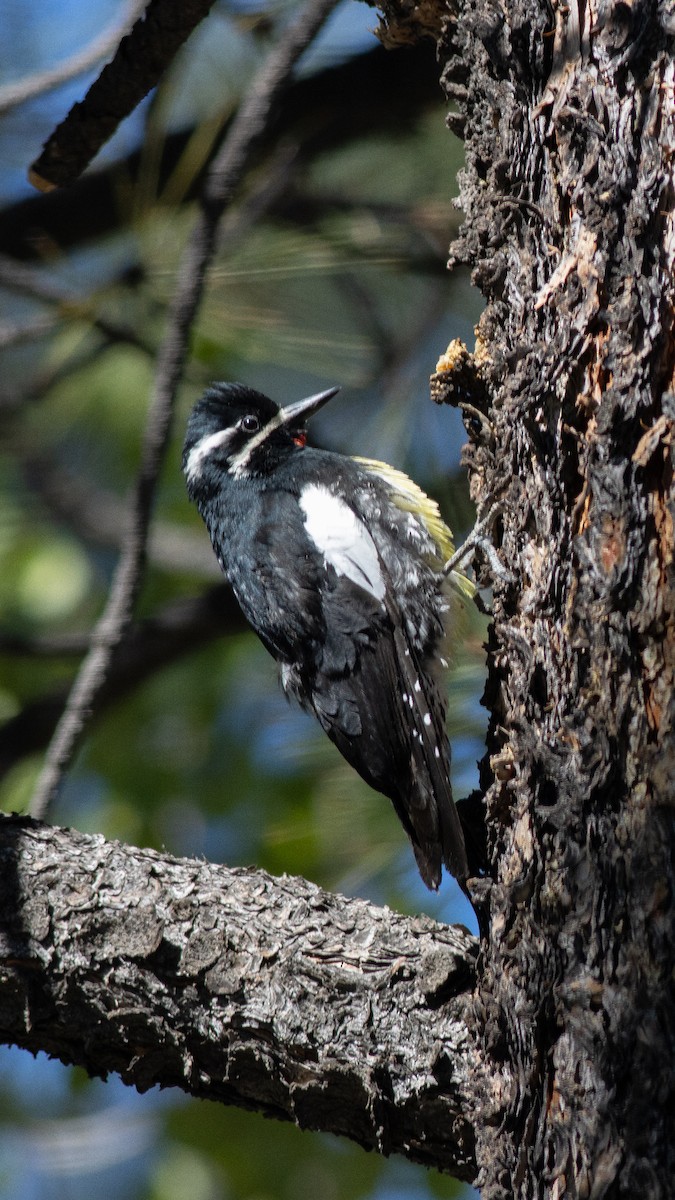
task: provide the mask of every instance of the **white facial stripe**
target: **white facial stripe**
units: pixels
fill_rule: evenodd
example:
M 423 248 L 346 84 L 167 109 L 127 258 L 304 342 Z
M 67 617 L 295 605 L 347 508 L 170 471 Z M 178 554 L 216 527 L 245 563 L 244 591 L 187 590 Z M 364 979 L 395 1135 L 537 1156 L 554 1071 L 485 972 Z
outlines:
M 254 435 L 230 461 L 229 469 L 232 475 L 236 477 L 246 474 L 246 469 L 251 456 L 256 449 L 278 428 L 284 424 L 284 417 L 283 410 L 280 410 L 258 433 Z
M 324 487 L 316 484 L 308 484 L 302 491 L 299 502 L 304 513 L 307 532 L 323 555 L 326 563 L 331 565 L 339 575 L 343 575 L 381 601 L 385 594 L 385 585 L 380 566 L 378 554 L 373 540 L 365 526 L 347 504 Z
M 193 480 L 201 474 L 202 465 L 205 459 L 215 450 L 227 444 L 233 433 L 233 429 L 229 428 L 205 436 L 193 446 L 188 456 L 185 469 L 188 479 Z

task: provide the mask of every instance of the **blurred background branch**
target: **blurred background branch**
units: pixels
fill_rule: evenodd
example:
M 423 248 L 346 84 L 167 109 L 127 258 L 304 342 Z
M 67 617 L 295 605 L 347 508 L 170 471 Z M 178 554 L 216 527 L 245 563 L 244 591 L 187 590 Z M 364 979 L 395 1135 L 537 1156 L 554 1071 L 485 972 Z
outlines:
M 165 669 L 178 659 L 202 647 L 223 634 L 239 634 L 247 627 L 229 586 L 219 585 L 196 597 L 179 600 L 132 628 L 120 643 L 98 695 L 91 721 L 99 719 L 111 705 L 120 701 L 156 671 Z M 0 728 L 0 779 L 24 757 L 42 751 L 48 746 L 68 701 L 69 688 L 62 688 L 30 703 Z M 50 639 L 32 639 L 0 634 L 0 654 L 36 658 L 69 658 L 86 654 L 91 646 L 87 635 L 64 635 Z
M 154 87 L 180 47 L 212 7 L 213 0 L 149 0 L 148 5 L 133 5 L 131 15 L 143 10 L 143 15 L 122 40 L 111 63 L 106 65 L 83 99 L 76 104 L 47 141 L 42 153 L 30 168 L 30 181 L 41 190 L 67 186 L 74 181 L 112 135 L 119 124 Z
M 95 36 L 89 44 L 55 66 L 42 71 L 16 82 L 0 86 L 0 115 L 25 102 L 54 89 L 71 79 L 84 73 L 114 50 L 131 25 L 145 8 L 147 0 L 127 0 L 120 15 L 115 20 L 110 28 Z

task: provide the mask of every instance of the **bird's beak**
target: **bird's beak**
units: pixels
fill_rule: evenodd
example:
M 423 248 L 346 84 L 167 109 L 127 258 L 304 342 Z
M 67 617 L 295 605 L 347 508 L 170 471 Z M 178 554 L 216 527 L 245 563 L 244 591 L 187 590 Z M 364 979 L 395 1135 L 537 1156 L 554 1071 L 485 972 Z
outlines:
M 334 387 L 291 404 L 281 409 L 279 415 L 281 419 L 281 424 L 285 426 L 292 426 L 303 423 L 316 412 L 331 398 L 339 391 L 339 387 Z

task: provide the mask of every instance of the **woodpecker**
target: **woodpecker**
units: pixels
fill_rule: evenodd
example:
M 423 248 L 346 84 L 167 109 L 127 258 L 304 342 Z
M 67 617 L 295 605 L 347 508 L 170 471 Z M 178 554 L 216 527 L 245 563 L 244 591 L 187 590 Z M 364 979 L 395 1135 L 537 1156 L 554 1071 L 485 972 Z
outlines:
M 308 447 L 305 422 L 340 390 L 334 387 L 282 408 L 263 394 L 239 383 L 214 383 L 196 403 L 189 418 L 182 458 L 188 493 L 206 524 L 218 562 L 233 588 L 244 615 L 279 666 L 284 693 L 313 715 L 350 765 L 374 788 L 390 798 L 411 842 L 421 877 L 431 890 L 439 887 L 444 864 L 461 884 L 469 873 L 463 835 L 451 791 L 444 674 L 452 614 L 451 591 L 471 592 L 471 583 L 456 572 L 449 577 L 442 569 L 452 553 L 452 539 L 435 503 L 404 473 L 384 463 Z

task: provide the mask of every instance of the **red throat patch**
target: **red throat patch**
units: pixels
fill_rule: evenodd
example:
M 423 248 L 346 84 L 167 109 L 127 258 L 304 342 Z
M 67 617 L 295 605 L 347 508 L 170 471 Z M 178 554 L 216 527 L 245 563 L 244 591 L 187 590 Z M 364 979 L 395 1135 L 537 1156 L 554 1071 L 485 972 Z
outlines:
M 307 439 L 307 435 L 306 431 L 299 431 L 293 435 L 292 440 L 297 446 L 302 448 L 306 445 Z

